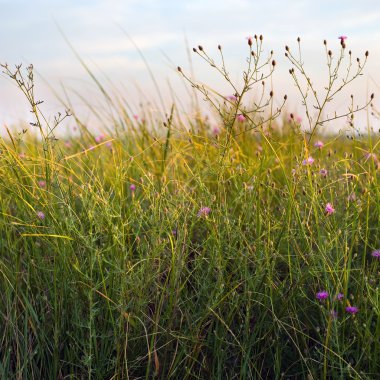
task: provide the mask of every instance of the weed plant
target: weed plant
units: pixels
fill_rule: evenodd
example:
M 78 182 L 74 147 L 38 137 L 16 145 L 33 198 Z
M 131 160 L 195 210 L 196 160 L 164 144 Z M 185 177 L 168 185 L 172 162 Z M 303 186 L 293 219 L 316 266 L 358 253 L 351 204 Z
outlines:
M 278 104 L 271 86 L 271 76 L 277 65 L 272 53 L 265 55 L 262 36 L 248 37 L 248 62 L 239 85 L 230 80 L 221 45 L 217 50 L 220 64 L 200 45 L 193 52 L 231 85 L 231 95 L 223 95 L 196 81 L 179 66 L 178 71 L 210 105 L 215 119 L 206 119 L 197 108 L 188 116 L 173 103 L 165 119 L 160 121 L 147 110 L 135 117 L 121 94 L 109 94 L 90 71 L 110 111 L 107 133 L 94 135 L 72 108 L 50 122 L 44 117 L 35 98 L 33 68 L 3 66 L 3 72 L 15 82 L 26 97 L 35 118 L 29 129 L 18 134 L 8 130 L 8 136 L 0 141 L 0 217 L 0 377 L 4 379 L 297 379 L 376 379 L 380 372 L 380 312 L 379 273 L 380 258 L 379 135 L 369 129 L 365 134 L 355 132 L 354 114 L 368 107 L 372 99 L 356 107 L 352 96 L 345 112 L 328 115 L 325 106 L 333 104 L 336 94 L 362 74 L 368 54 L 362 59 L 353 59 L 342 36 L 338 53 L 333 53 L 324 41 L 328 71 L 325 92 L 317 92 L 318 81 L 310 79 L 302 59 L 300 39 L 296 49 L 285 47 L 290 73 L 302 97 L 303 119 L 285 109 L 286 94 Z M 53 133 L 66 116 L 75 121 L 79 134 L 58 141 Z M 349 134 L 325 133 L 326 129 L 341 117 L 347 119 Z

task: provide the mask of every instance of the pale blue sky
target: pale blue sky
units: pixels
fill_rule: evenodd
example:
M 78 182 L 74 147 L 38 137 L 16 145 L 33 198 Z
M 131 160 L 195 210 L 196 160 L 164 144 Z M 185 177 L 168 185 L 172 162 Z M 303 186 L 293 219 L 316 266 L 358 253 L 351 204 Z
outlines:
M 185 34 L 191 47 L 201 44 L 212 52 L 219 43 L 223 45 L 230 67 L 230 71 L 238 77 L 239 69 L 243 68 L 246 49 L 246 36 L 257 33 L 265 36 L 265 49 L 274 50 L 280 65 L 279 74 L 274 78 L 278 91 L 291 94 L 294 90 L 289 77 L 285 76 L 289 65 L 283 59 L 283 48 L 285 44 L 295 45 L 296 36 L 302 37 L 305 63 L 309 63 L 312 73 L 318 76 L 323 48 L 321 42 L 325 37 L 333 47 L 339 48 L 338 35 L 348 35 L 347 45 L 357 55 L 362 55 L 367 48 L 370 52 L 370 59 L 366 74 L 358 85 L 357 90 L 362 95 L 368 85 L 373 92 L 377 89 L 368 78 L 372 77 L 380 87 L 380 44 L 380 0 L 347 1 L 321 0 L 265 0 L 194 0 L 190 1 L 156 0 L 33 0 L 0 0 L 0 62 L 15 63 L 33 63 L 38 73 L 55 86 L 61 82 L 69 88 L 82 89 L 89 82 L 83 70 L 59 32 L 57 23 L 81 56 L 94 68 L 98 67 L 115 82 L 123 84 L 127 88 L 128 96 L 138 101 L 139 96 L 135 88 L 135 83 L 139 83 L 142 89 L 152 89 L 148 73 L 134 47 L 119 28 L 119 25 L 133 38 L 148 60 L 161 85 L 165 88 L 168 77 L 179 92 L 183 91 L 176 74 L 170 67 L 163 52 L 177 65 L 187 68 Z M 17 95 L 15 90 L 4 77 L 0 77 L 0 124 L 29 116 L 24 102 Z M 39 92 L 48 105 L 48 112 L 58 109 L 57 103 L 41 82 Z M 195 68 L 199 78 L 206 79 L 210 69 L 195 60 Z

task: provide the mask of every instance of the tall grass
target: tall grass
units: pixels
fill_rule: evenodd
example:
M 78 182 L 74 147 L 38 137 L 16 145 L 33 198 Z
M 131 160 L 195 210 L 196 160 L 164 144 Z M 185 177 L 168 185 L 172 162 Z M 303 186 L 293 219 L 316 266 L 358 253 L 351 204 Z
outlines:
M 379 223 L 380 218 L 378 133 L 323 136 L 322 125 L 346 116 L 354 128 L 352 114 L 369 105 L 349 106 L 346 114 L 325 117 L 324 110 L 340 87 L 339 68 L 347 55 L 344 39 L 337 60 L 326 47 L 330 80 L 325 94 L 318 96 L 301 60 L 285 49 L 293 65 L 290 72 L 304 99 L 306 122 L 285 114 L 286 95 L 277 107 L 269 81 L 276 65 L 271 54 L 263 60 L 262 36 L 248 38 L 249 55 L 242 85 L 232 83 L 225 65 L 222 47 L 218 48 L 222 63 L 219 67 L 202 46 L 193 50 L 232 85 L 231 96 L 227 98 L 197 82 L 179 68 L 180 73 L 216 110 L 215 122 L 199 115 L 185 118 L 175 104 L 168 110 L 167 119 L 158 123 L 149 112 L 135 120 L 121 95 L 106 93 L 105 100 L 112 110 L 114 134 L 93 136 L 73 110 L 73 116 L 81 132 L 80 137 L 68 137 L 66 141 L 55 140 L 54 130 L 70 112 L 57 116 L 52 125 L 41 114 L 33 92 L 34 80 L 31 66 L 24 75 L 21 67 L 3 69 L 26 94 L 36 120 L 31 127 L 40 130 L 40 138 L 27 133 L 18 136 L 11 132 L 1 142 L 0 295 L 0 377 L 6 379 L 123 379 L 156 378 L 169 379 L 265 379 L 298 378 L 375 379 L 380 371 L 380 325 L 379 260 L 375 251 L 380 248 Z M 243 99 L 251 90 L 260 95 L 248 101 Z M 353 79 L 361 74 L 363 66 L 359 61 Z M 349 86 L 351 76 L 342 83 Z

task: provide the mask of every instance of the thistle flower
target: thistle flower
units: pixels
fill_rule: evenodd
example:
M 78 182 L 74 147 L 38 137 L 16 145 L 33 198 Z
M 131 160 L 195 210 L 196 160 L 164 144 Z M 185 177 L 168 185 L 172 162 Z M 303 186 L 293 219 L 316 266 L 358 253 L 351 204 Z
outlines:
M 46 186 L 46 181 L 42 180 L 41 180 L 37 182 L 39 187 L 41 188 L 45 188 Z
M 339 36 L 338 39 L 340 39 L 341 43 L 345 43 L 344 42 L 347 38 L 347 36 L 341 35 L 343 36 Z
M 376 250 L 375 250 L 370 254 L 375 258 L 380 259 L 380 249 Z
M 211 208 L 207 207 L 201 207 L 201 208 L 197 214 L 198 217 L 207 217 L 211 211 Z
M 339 301 L 342 301 L 344 297 L 344 294 L 343 293 L 339 293 L 336 295 L 336 299 Z
M 41 220 L 45 219 L 45 215 L 42 211 L 38 211 L 36 214 L 39 219 Z
M 311 156 L 307 158 L 302 161 L 302 164 L 305 165 L 312 165 L 314 162 L 314 160 Z
M 237 120 L 240 122 L 244 122 L 246 119 L 244 115 L 240 114 L 237 116 Z
M 233 100 L 233 102 L 237 101 L 237 97 L 234 95 L 229 95 L 225 98 L 228 100 L 232 102 Z
M 345 308 L 346 312 L 351 314 L 354 315 L 359 311 L 359 308 L 355 306 L 349 306 Z
M 105 138 L 105 135 L 103 134 L 101 134 L 97 136 L 96 135 L 95 140 L 98 144 L 99 143 Z
M 316 147 L 320 149 L 324 146 L 324 143 L 322 141 L 318 140 L 314 145 L 314 147 Z
M 329 172 L 325 169 L 321 169 L 319 172 L 319 173 L 322 177 L 326 177 L 328 173 Z
M 132 193 L 136 190 L 136 186 L 133 184 L 132 183 L 129 187 L 129 188 Z
M 328 298 L 329 294 L 327 291 L 320 291 L 316 293 L 316 298 L 319 300 L 324 300 Z
M 334 213 L 335 213 L 335 209 L 333 207 L 331 203 L 327 203 L 325 207 L 325 210 L 326 214 L 331 215 Z

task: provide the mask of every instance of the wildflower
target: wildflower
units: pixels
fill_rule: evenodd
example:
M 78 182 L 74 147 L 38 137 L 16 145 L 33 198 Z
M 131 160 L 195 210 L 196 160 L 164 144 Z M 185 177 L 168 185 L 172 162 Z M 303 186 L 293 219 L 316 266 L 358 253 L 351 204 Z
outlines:
M 240 114 L 237 116 L 237 120 L 240 122 L 244 122 L 246 119 L 244 115 Z
M 299 124 L 301 124 L 302 120 L 303 119 L 299 116 L 296 116 L 296 122 Z
M 46 186 L 46 181 L 42 180 L 38 181 L 38 186 L 41 188 L 45 188 Z
M 215 127 L 212 129 L 212 133 L 217 136 L 218 134 L 219 136 L 220 131 L 221 130 L 217 127 Z
M 339 36 L 338 39 L 340 39 L 341 43 L 345 43 L 344 42 L 347 38 L 347 36 L 341 35 L 343 36 Z
M 137 114 L 134 114 L 133 117 L 136 121 L 140 118 L 139 117 Z
M 112 141 L 109 141 L 105 144 L 107 148 L 111 149 L 112 147 Z
M 374 251 L 370 254 L 375 258 L 380 259 L 380 249 Z
M 308 158 L 303 160 L 302 163 L 304 165 L 312 165 L 314 162 L 314 160 L 311 156 L 309 157 Z
M 129 188 L 131 189 L 129 190 L 133 193 L 136 189 L 136 186 L 133 184 L 131 184 Z
M 41 220 L 45 219 L 45 215 L 42 211 L 38 211 L 36 214 L 39 219 Z
M 342 301 L 344 297 L 344 294 L 343 293 L 339 293 L 336 295 L 336 299 L 339 301 Z
M 25 159 L 26 158 L 26 154 L 24 153 L 20 153 L 19 156 L 20 159 Z
M 320 149 L 324 146 L 324 143 L 322 141 L 318 140 L 314 145 L 316 147 Z
M 320 291 L 316 293 L 316 298 L 319 300 L 323 300 L 327 299 L 329 295 L 327 291 Z
M 355 306 L 349 306 L 345 308 L 346 312 L 351 314 L 354 315 L 359 311 L 359 308 Z
M 326 214 L 331 215 L 335 212 L 335 210 L 332 205 L 331 203 L 327 203 L 325 207 L 325 210 Z
M 234 95 L 228 95 L 226 98 L 227 100 L 232 101 L 237 101 L 237 97 Z
M 329 172 L 325 169 L 321 169 L 319 172 L 319 173 L 322 177 L 326 177 L 328 173 Z
M 200 217 L 204 217 L 208 216 L 211 211 L 211 208 L 207 207 L 201 207 L 201 208 L 198 213 L 197 216 Z
M 251 36 L 247 36 L 246 38 L 248 41 L 248 45 L 251 46 L 252 46 L 253 42 L 253 37 Z
M 95 141 L 98 143 L 99 143 L 106 137 L 102 134 L 99 134 L 101 135 L 95 137 Z
M 374 162 L 378 162 L 378 159 L 376 154 L 374 153 L 367 153 L 365 156 L 365 161 L 367 161 L 372 158 Z
M 66 140 L 64 144 L 66 146 L 64 147 L 70 148 L 72 145 L 70 141 L 68 140 Z

